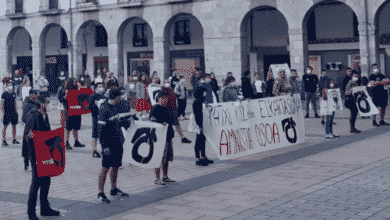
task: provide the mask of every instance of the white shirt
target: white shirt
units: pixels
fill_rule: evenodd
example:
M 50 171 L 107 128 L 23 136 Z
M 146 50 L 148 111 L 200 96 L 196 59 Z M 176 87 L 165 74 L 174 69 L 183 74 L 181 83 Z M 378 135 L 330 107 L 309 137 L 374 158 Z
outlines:
M 24 86 L 23 88 L 22 86 L 22 98 L 24 101 L 26 97 L 29 96 L 29 92 L 31 89 L 31 87 Z
M 259 93 L 263 93 L 263 87 L 262 89 L 263 85 L 261 80 L 256 80 L 255 83 L 256 92 Z

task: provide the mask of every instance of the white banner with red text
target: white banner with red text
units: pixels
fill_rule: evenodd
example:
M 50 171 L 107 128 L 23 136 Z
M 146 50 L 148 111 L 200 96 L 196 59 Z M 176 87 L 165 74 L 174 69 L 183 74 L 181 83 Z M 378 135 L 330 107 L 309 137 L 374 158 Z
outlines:
M 221 160 L 232 159 L 257 153 L 298 144 L 305 142 L 305 135 L 304 122 L 300 94 L 295 94 L 294 96 L 288 95 L 283 96 L 238 102 L 231 102 L 211 104 L 203 104 L 203 119 L 204 133 L 215 152 Z

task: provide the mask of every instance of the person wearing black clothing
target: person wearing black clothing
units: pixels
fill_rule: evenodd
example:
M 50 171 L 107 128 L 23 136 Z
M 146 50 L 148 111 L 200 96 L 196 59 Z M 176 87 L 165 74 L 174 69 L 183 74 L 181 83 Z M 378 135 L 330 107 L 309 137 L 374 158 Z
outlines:
M 218 82 L 215 78 L 215 75 L 212 71 L 210 74 L 210 80 L 211 78 L 210 84 L 215 95 L 218 103 L 219 101 L 220 103 L 218 93 L 219 89 Z
M 104 85 L 101 81 L 96 84 L 96 89 L 94 94 L 90 97 L 89 104 L 89 109 L 91 110 L 92 120 L 92 142 L 93 152 L 92 156 L 97 158 L 101 157 L 99 153 L 97 151 L 97 141 L 99 137 L 98 124 L 99 106 L 104 102 L 106 98 L 104 96 Z
M 386 111 L 386 107 L 388 103 L 388 91 L 383 87 L 389 83 L 389 79 L 383 74 L 379 72 L 379 69 L 377 64 L 372 64 L 373 73 L 369 75 L 369 80 L 372 87 L 371 94 L 372 92 L 373 103 L 377 106 L 380 113 L 380 117 L 381 119 L 379 123 L 379 125 L 376 121 L 376 115 L 373 116 L 373 126 L 378 126 L 383 125 L 387 126 L 390 125 L 390 124 L 384 121 L 384 119 Z
M 156 177 L 155 184 L 158 185 L 164 185 L 167 183 L 177 182 L 172 180 L 168 177 L 168 167 L 169 161 L 173 161 L 173 151 L 172 140 L 174 136 L 173 124 L 175 119 L 171 111 L 167 107 L 169 96 L 169 94 L 163 91 L 157 95 L 157 99 L 158 103 L 151 108 L 151 112 L 149 116 L 149 120 L 153 122 L 161 123 L 165 125 L 168 124 L 168 128 L 167 132 L 166 141 L 163 154 L 162 162 L 160 167 L 155 169 L 155 173 Z M 160 181 L 160 173 L 162 167 L 163 175 L 162 181 Z
M 242 90 L 243 95 L 244 99 L 253 99 L 254 97 L 254 93 L 253 88 L 251 84 L 250 73 L 249 71 L 245 71 L 244 74 L 245 75 L 241 78 Z
M 48 199 L 49 188 L 50 188 L 51 177 L 47 176 L 43 177 L 38 177 L 36 163 L 36 154 L 34 146 L 33 137 L 32 131 L 50 131 L 50 125 L 48 116 L 46 112 L 46 107 L 48 103 L 43 95 L 40 95 L 38 98 L 37 108 L 30 110 L 27 116 L 26 123 L 23 136 L 23 142 L 25 142 L 27 146 L 27 152 L 32 168 L 32 180 L 29 193 L 27 214 L 28 214 L 29 219 L 35 220 L 39 218 L 36 215 L 36 206 L 38 194 L 38 190 L 40 189 L 40 198 L 41 216 L 59 216 L 61 212 L 51 209 Z
M 102 168 L 99 174 L 99 185 L 98 183 L 99 192 L 96 198 L 108 204 L 110 201 L 104 193 L 104 186 L 107 174 L 111 167 L 111 189 L 110 194 L 113 196 L 118 195 L 122 197 L 129 197 L 129 194 L 125 193 L 118 189 L 116 185 L 118 174 L 118 168 L 122 166 L 123 146 L 125 139 L 121 127 L 125 128 L 127 130 L 131 124 L 131 119 L 121 116 L 121 114 L 130 112 L 130 107 L 128 101 L 121 98 L 121 91 L 117 88 L 110 89 L 109 99 L 102 103 L 100 108 L 98 117 L 99 133 L 99 139 L 101 144 L 103 157 L 102 160 Z
M 199 85 L 205 88 L 206 88 L 206 94 L 205 98 L 204 103 L 213 103 L 213 90 L 211 85 L 211 81 L 210 74 L 207 74 L 206 72 L 204 79 L 201 79 L 201 84 Z
M 37 101 L 38 91 L 36 90 L 31 89 L 29 92 L 30 94 L 30 96 L 26 98 L 24 102 L 23 103 L 22 120 L 25 124 L 27 119 L 27 115 L 30 111 L 31 110 L 37 108 Z M 27 171 L 29 171 L 29 163 L 27 147 L 28 147 L 26 142 L 23 138 L 22 145 L 22 157 L 24 157 L 24 169 Z
M 315 116 L 316 118 L 320 118 L 320 117 L 317 112 L 317 96 L 316 92 L 318 88 L 318 76 L 314 74 L 312 74 L 312 70 L 310 66 L 306 68 L 306 74 L 304 74 L 303 79 L 304 86 L 306 94 L 306 114 L 305 118 L 309 118 L 309 104 L 311 101 L 314 109 Z
M 353 71 L 352 75 L 352 79 L 347 83 L 345 91 L 345 96 L 346 94 L 345 101 L 345 105 L 349 110 L 350 108 L 350 132 L 353 133 L 360 133 L 361 131 L 355 128 L 356 119 L 358 112 L 357 106 L 356 106 L 354 98 L 352 92 L 352 88 L 361 85 L 361 81 L 359 78 L 359 74 L 355 71 Z
M 353 72 L 352 74 L 352 70 L 349 66 L 347 69 L 347 74 L 344 78 L 342 82 L 342 87 L 341 89 L 342 95 L 345 95 L 346 86 L 348 83 L 352 78 Z
M 267 97 L 273 97 L 273 91 L 272 91 L 274 86 L 275 80 L 274 81 L 272 70 L 270 69 L 267 74 L 266 81 L 266 93 Z
M 170 84 L 172 89 L 174 90 L 176 86 L 179 82 L 180 81 L 177 77 L 177 73 L 173 73 L 172 76 L 172 78 L 170 80 Z
M 6 91 L 4 91 L 1 97 L 1 105 L 3 116 L 3 131 L 2 135 L 3 139 L 2 145 L 4 146 L 8 146 L 8 144 L 6 141 L 6 131 L 7 127 L 11 122 L 12 128 L 13 141 L 12 144 L 19 144 L 21 143 L 16 140 L 16 126 L 18 123 L 18 114 L 17 109 L 16 96 L 14 92 L 13 91 L 13 84 L 12 80 L 8 80 L 7 84 Z
M 193 111 L 195 118 L 196 124 L 199 126 L 200 130 L 200 134 L 197 134 L 194 148 L 195 152 L 196 161 L 196 165 L 202 166 L 206 166 L 209 164 L 213 163 L 214 161 L 208 159 L 205 154 L 205 150 L 206 138 L 204 134 L 203 127 L 203 110 L 202 105 L 205 99 L 204 94 L 207 90 L 208 89 L 204 87 L 200 85 L 200 87 L 199 85 L 194 93 Z M 201 77 L 197 77 L 197 81 L 201 84 Z
M 65 89 L 60 92 L 59 95 L 59 101 L 64 104 L 66 124 L 66 135 L 65 139 L 66 143 L 66 148 L 68 149 L 72 149 L 72 148 L 69 143 L 69 134 L 73 129 L 73 135 L 75 139 L 75 142 L 74 147 L 85 147 L 85 145 L 80 143 L 78 139 L 78 130 L 80 130 L 81 126 L 81 115 L 77 115 L 69 116 L 68 111 L 68 107 L 67 94 L 70 90 L 74 90 L 78 89 L 77 82 L 75 79 L 71 77 L 66 82 Z
M 15 70 L 15 72 L 13 76 L 14 87 L 14 91 L 17 96 L 21 96 L 21 86 L 23 82 L 23 74 L 22 69 L 18 69 L 20 70 Z

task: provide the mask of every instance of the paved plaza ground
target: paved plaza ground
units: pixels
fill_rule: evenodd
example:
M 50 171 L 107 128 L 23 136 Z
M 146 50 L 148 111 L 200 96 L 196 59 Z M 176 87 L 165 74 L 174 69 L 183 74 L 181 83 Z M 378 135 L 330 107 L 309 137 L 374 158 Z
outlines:
M 52 207 L 61 211 L 62 216 L 41 219 L 166 219 L 324 219 L 390 219 L 390 126 L 374 128 L 370 119 L 358 119 L 356 127 L 364 132 L 360 134 L 349 134 L 349 111 L 345 110 L 336 114 L 334 130 L 341 137 L 334 140 L 324 139 L 324 128 L 318 119 L 313 118 L 305 119 L 306 143 L 261 153 L 248 157 L 232 160 L 218 160 L 216 155 L 207 143 L 205 154 L 216 162 L 206 167 L 195 166 L 194 146 L 195 134 L 186 132 L 189 121 L 180 121 L 185 134 L 194 143 L 182 144 L 176 133 L 173 141 L 175 160 L 170 164 L 169 176 L 178 182 L 162 187 L 154 185 L 154 172 L 150 169 L 141 169 L 125 163 L 119 173 L 118 186 L 121 190 L 130 194 L 130 198 L 119 199 L 110 197 L 111 204 L 104 204 L 96 200 L 98 189 L 98 173 L 101 168 L 101 159 L 92 158 L 91 133 L 92 124 L 90 114 L 82 117 L 82 128 L 79 133 L 81 142 L 87 147 L 66 152 L 66 169 L 62 175 L 51 179 L 49 198 Z M 27 219 L 27 199 L 32 173 L 24 171 L 20 145 L 11 145 L 0 149 L 0 219 Z M 60 127 L 59 110 L 53 110 L 49 112 L 52 129 Z M 18 125 L 17 139 L 21 142 L 22 125 Z M 105 192 L 109 195 L 110 181 L 107 177 Z M 7 140 L 11 144 L 11 131 L 8 127 Z M 187 106 L 187 112 L 191 112 L 191 106 Z M 38 201 L 37 216 L 40 212 Z M 73 145 L 73 135 L 69 141 Z

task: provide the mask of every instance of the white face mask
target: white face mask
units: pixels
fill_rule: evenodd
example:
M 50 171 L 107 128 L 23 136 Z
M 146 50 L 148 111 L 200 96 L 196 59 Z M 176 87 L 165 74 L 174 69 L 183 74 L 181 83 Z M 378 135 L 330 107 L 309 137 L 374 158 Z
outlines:
M 61 76 L 65 75 L 63 74 L 65 73 L 61 72 Z
M 374 71 L 374 73 L 378 73 L 379 71 L 380 70 L 375 68 Z
M 305 71 L 309 74 L 311 73 L 311 70 L 309 70 Z
M 353 81 L 357 81 L 358 79 L 358 77 L 353 77 L 353 79 L 352 77 Z
M 104 92 L 104 88 L 97 88 L 96 91 L 97 93 L 102 94 Z
M 14 86 L 9 86 L 6 88 L 10 91 L 12 91 L 13 87 Z
M 169 85 L 171 84 L 167 83 L 166 82 L 165 87 L 169 88 L 171 86 Z
M 330 87 L 333 88 L 334 86 L 333 82 L 331 85 L 330 83 Z

